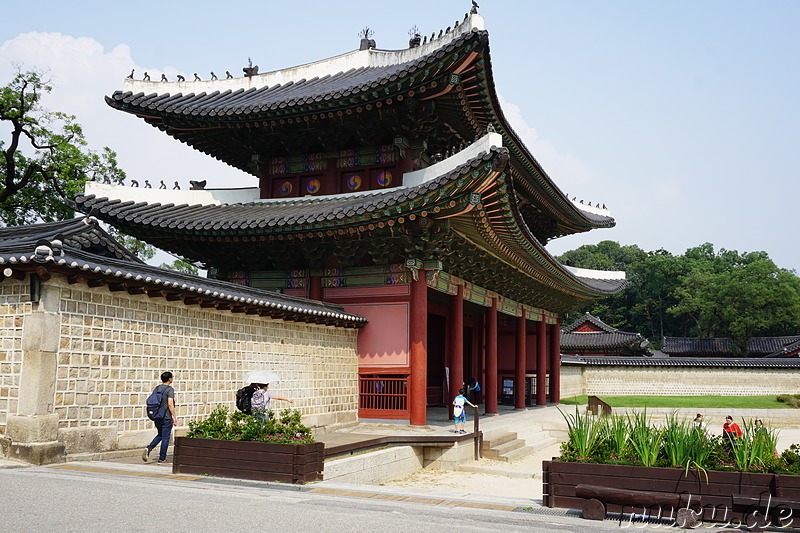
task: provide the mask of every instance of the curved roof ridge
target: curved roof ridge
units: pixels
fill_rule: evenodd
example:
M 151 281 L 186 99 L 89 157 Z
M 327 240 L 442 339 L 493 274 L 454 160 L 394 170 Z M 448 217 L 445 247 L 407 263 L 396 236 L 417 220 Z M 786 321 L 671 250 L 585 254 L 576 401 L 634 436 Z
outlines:
M 143 93 L 162 92 L 164 88 L 170 92 L 178 91 L 186 95 L 238 89 L 259 89 L 267 87 L 280 86 L 291 82 L 310 81 L 314 79 L 345 73 L 357 69 L 396 66 L 412 62 L 424 57 L 451 43 L 467 33 L 484 30 L 484 18 L 477 14 L 471 14 L 451 30 L 420 46 L 399 50 L 368 49 L 351 51 L 324 59 L 296 66 L 238 78 L 209 80 L 168 82 L 153 80 L 136 80 L 130 77 L 124 79 L 122 92 Z

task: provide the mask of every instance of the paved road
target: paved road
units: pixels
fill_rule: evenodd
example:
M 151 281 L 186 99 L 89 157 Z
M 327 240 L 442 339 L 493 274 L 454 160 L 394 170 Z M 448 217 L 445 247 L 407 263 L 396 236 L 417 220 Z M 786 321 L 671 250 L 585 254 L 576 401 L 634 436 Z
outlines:
M 619 525 L 613 522 L 589 522 L 554 510 L 512 511 L 452 506 L 445 502 L 437 504 L 314 493 L 289 486 L 276 488 L 267 484 L 207 479 L 197 480 L 181 480 L 165 474 L 161 478 L 124 475 L 117 472 L 84 472 L 43 467 L 0 470 L 0 532 L 19 533 L 30 532 L 147 532 L 160 531 L 196 533 L 260 530 L 287 532 L 402 532 L 406 533 L 463 531 L 486 532 L 620 531 Z M 667 529 L 662 527 L 649 527 L 644 530 Z

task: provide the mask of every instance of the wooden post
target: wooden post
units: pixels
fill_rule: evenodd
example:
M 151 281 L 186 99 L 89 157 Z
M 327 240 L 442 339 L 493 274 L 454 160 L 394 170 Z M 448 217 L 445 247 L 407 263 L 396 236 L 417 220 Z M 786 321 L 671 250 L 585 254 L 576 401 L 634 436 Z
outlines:
M 323 294 L 321 276 L 310 276 L 309 281 L 309 299 L 321 301 L 323 300 Z
M 546 392 L 547 380 L 548 347 L 547 340 L 547 324 L 543 317 L 537 324 L 537 330 L 536 339 L 537 343 L 536 364 L 536 405 L 546 405 L 547 396 Z
M 486 378 L 483 386 L 485 393 L 485 414 L 497 414 L 498 390 L 497 359 L 498 321 L 498 301 L 494 297 L 491 308 L 487 311 L 486 328 Z
M 523 309 L 521 316 L 517 318 L 516 325 L 515 374 L 515 409 L 523 409 L 526 407 L 525 386 L 526 362 L 526 320 Z
M 449 349 L 450 347 L 450 379 L 449 381 L 451 401 L 458 393 L 460 388 L 462 388 L 464 383 L 464 373 L 463 312 L 463 286 L 459 285 L 457 288 L 457 294 L 450 297 L 450 322 L 449 326 L 450 340 Z M 452 404 L 450 408 L 452 413 Z
M 410 382 L 409 386 L 410 392 L 410 425 L 426 425 L 427 383 L 427 293 L 426 272 L 420 268 L 418 272 L 418 279 L 413 280 L 411 284 L 410 337 Z
M 555 324 L 551 325 L 550 346 L 550 362 L 549 366 L 550 370 L 549 379 L 549 400 L 553 403 L 560 403 L 560 319 Z

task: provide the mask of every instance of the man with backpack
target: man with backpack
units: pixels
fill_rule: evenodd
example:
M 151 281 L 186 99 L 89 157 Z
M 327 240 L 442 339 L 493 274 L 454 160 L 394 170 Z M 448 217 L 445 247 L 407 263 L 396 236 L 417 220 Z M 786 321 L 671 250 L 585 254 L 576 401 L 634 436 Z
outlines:
M 147 400 L 147 410 L 148 416 L 153 422 L 157 431 L 157 435 L 145 449 L 142 454 L 142 460 L 147 462 L 151 451 L 160 444 L 160 450 L 158 464 L 170 464 L 167 460 L 167 452 L 173 425 L 177 424 L 177 416 L 175 412 L 174 390 L 171 384 L 173 380 L 173 373 L 166 371 L 161 374 L 162 384 L 157 386 Z

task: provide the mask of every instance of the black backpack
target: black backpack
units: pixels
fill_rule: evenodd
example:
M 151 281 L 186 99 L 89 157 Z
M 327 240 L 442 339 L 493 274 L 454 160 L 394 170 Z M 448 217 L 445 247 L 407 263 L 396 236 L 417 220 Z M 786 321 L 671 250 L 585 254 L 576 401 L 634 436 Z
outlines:
M 168 386 L 164 385 L 158 385 L 146 400 L 146 410 L 148 418 L 152 420 L 161 419 L 165 418 L 167 407 L 166 402 L 163 402 L 163 394 L 166 390 Z
M 255 391 L 253 387 L 248 386 L 238 390 L 236 393 L 236 407 L 241 411 L 247 414 L 251 414 L 251 403 L 252 397 Z

